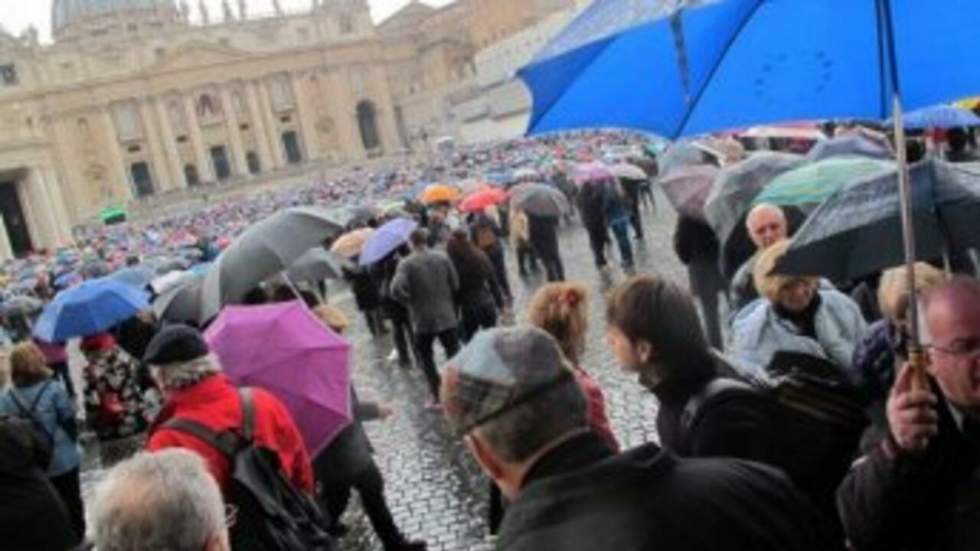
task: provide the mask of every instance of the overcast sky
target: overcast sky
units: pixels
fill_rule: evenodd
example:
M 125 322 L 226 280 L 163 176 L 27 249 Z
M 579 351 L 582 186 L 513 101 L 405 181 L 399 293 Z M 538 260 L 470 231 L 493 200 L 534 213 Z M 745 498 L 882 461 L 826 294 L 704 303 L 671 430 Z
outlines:
M 51 0 L 0 0 L 0 23 L 6 29 L 16 35 L 30 24 L 34 24 L 40 32 L 42 39 L 46 41 L 50 31 L 50 11 Z M 375 22 L 385 18 L 407 4 L 411 0 L 369 0 Z M 272 0 L 248 0 L 249 9 L 252 14 L 272 11 Z M 280 0 L 283 8 L 289 11 L 309 8 L 313 0 Z M 221 8 L 222 0 L 205 0 L 212 18 L 220 20 L 222 12 Z M 422 0 L 431 5 L 438 6 L 448 4 L 453 0 Z M 193 18 L 197 17 L 197 0 L 187 0 L 192 9 Z M 232 6 L 237 6 L 237 1 L 231 1 Z

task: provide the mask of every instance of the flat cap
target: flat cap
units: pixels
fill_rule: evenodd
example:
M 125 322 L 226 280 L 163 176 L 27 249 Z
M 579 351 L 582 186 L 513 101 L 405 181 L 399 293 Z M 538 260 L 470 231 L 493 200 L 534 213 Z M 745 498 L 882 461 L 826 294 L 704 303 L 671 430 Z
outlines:
M 145 363 L 153 365 L 162 365 L 195 360 L 208 354 L 210 350 L 200 331 L 190 326 L 179 324 L 166 326 L 152 338 L 143 357 Z

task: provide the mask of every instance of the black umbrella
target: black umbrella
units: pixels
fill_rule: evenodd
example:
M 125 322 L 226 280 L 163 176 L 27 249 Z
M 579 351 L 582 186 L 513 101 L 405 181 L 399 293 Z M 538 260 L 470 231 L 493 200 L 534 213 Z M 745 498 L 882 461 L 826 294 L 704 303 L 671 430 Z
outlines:
M 171 322 L 198 322 L 200 318 L 202 300 L 201 299 L 201 290 L 203 286 L 204 276 L 195 274 L 188 274 L 157 297 L 152 303 L 152 309 L 158 319 Z
M 343 276 L 342 269 L 353 269 L 354 265 L 350 261 L 320 247 L 315 247 L 303 255 L 288 268 L 287 275 L 292 282 L 303 282 L 318 283 L 326 279 L 341 279 Z
M 901 207 L 896 171 L 854 185 L 837 192 L 822 203 L 796 235 L 790 248 L 775 270 L 781 273 L 804 275 L 821 275 L 837 282 L 851 281 L 903 263 L 905 259 L 902 237 Z M 944 255 L 980 245 L 980 234 L 976 230 L 980 214 L 980 170 L 929 159 L 910 168 L 913 212 L 912 220 L 916 238 L 915 257 L 925 259 L 939 259 Z

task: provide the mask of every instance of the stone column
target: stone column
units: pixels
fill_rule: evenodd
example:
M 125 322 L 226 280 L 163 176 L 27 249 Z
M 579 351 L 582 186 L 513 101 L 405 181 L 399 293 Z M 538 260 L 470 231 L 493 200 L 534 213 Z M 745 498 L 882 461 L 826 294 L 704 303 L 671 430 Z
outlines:
M 67 221 L 67 213 L 59 192 L 56 196 L 57 181 L 52 179 L 51 171 L 39 167 L 34 169 L 36 176 L 36 196 L 41 199 L 44 206 L 43 215 L 48 219 L 52 238 L 56 246 L 62 246 L 72 241 L 71 231 Z
M 113 198 L 103 197 L 100 200 L 111 202 L 127 202 L 133 199 L 133 191 L 128 168 L 125 164 L 120 149 L 120 143 L 113 118 L 109 107 L 101 108 L 101 118 L 107 137 L 108 149 L 107 153 L 110 159 L 109 176 L 111 180 L 110 187 Z
M 47 185 L 48 195 L 57 215 L 56 220 L 57 229 L 59 234 L 63 240 L 63 244 L 70 244 L 74 243 L 74 236 L 72 232 L 72 222 L 69 217 L 67 205 L 69 204 L 65 201 L 63 185 L 65 185 L 63 180 L 58 176 L 57 171 L 52 168 L 49 168 L 44 171 L 45 181 Z
M 196 114 L 195 101 L 193 95 L 184 95 L 184 99 L 185 113 L 187 120 L 188 133 L 194 153 L 199 177 L 202 183 L 207 182 L 215 182 L 215 177 L 213 167 L 204 145 L 203 137 L 200 128 Z
M 153 172 L 155 176 L 155 187 L 154 192 L 158 193 L 170 189 L 173 185 L 174 180 L 171 175 L 167 160 L 164 154 L 154 110 L 150 98 L 143 98 L 139 103 L 145 139 L 149 150 Z
M 259 100 L 255 82 L 250 81 L 245 85 L 246 97 L 250 114 L 252 130 L 257 145 L 258 153 L 262 166 L 263 171 L 273 170 L 275 167 L 272 154 L 272 150 L 268 141 L 268 133 L 266 132 L 262 110 Z
M 9 237 L 5 222 L 1 214 L 0 216 L 0 261 L 6 261 L 12 259 L 14 256 L 11 244 L 10 245 Z
M 249 173 L 242 137 L 240 131 L 240 123 L 232 99 L 232 97 L 227 85 L 220 87 L 221 101 L 223 105 L 227 125 L 232 161 L 235 168 L 233 172 L 242 176 L 247 176 Z
M 155 97 L 153 101 L 157 117 L 160 127 L 160 133 L 163 143 L 163 147 L 172 180 L 166 190 L 186 189 L 187 185 L 183 167 L 177 146 L 176 137 L 172 127 L 172 123 L 166 103 L 162 97 Z
M 259 81 L 257 84 L 259 93 L 259 97 L 261 110 L 264 117 L 263 121 L 266 128 L 271 151 L 275 167 L 280 168 L 286 165 L 281 139 L 277 130 L 278 126 L 271 99 L 266 83 Z
M 308 161 L 321 158 L 322 154 L 318 135 L 315 124 L 315 120 L 316 106 L 309 106 L 305 104 L 301 83 L 301 75 L 291 74 L 290 77 L 296 109 L 295 112 L 299 120 L 299 124 L 303 143 L 305 147 L 305 160 Z
M 27 212 L 26 220 L 31 236 L 32 243 L 35 249 L 44 248 L 51 248 L 55 246 L 56 238 L 54 234 L 53 213 L 46 209 L 44 199 L 40 192 L 42 182 L 38 170 L 33 168 L 29 170 L 27 179 L 18 185 L 18 194 L 22 205 Z
M 352 95 L 349 81 L 338 71 L 332 71 L 329 76 L 330 88 L 334 93 L 334 100 L 329 103 L 337 128 L 338 138 L 343 155 L 349 160 L 364 158 L 365 154 L 357 125 L 356 112 L 356 101 Z

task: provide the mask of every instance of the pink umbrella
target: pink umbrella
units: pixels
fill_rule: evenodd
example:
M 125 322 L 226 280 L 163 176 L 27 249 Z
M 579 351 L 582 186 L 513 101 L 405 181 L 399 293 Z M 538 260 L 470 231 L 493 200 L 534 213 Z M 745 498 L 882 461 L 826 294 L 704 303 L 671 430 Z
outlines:
M 283 402 L 292 415 L 311 454 L 315 456 L 352 420 L 350 397 L 350 369 L 351 347 L 348 341 L 330 330 L 315 317 L 301 301 L 255 306 L 227 306 L 205 333 L 205 340 L 220 359 L 226 373 L 236 385 L 260 387 L 272 393 Z
M 573 172 L 573 180 L 579 185 L 608 182 L 615 182 L 616 178 L 608 166 L 600 162 L 594 161 L 577 165 Z

